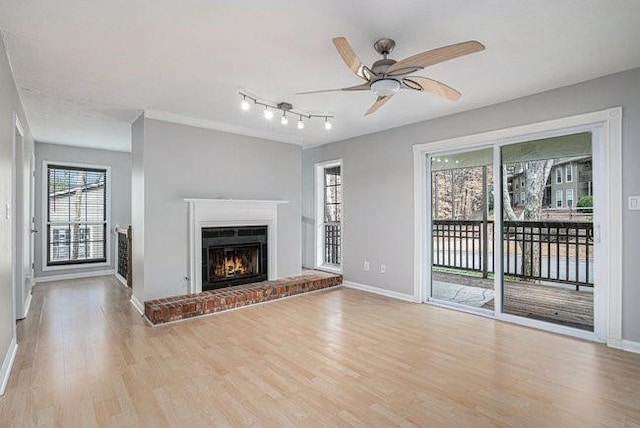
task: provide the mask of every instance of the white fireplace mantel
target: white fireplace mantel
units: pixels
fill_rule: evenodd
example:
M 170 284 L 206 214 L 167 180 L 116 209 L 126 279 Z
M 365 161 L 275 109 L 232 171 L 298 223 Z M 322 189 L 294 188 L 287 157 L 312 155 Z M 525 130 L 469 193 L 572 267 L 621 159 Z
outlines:
M 201 258 L 202 250 L 202 228 L 213 227 L 238 226 L 252 226 L 267 225 L 268 276 L 268 280 L 277 279 L 277 222 L 278 206 L 290 202 L 281 200 L 249 200 L 184 198 L 188 208 L 189 242 L 189 293 L 202 293 L 202 262 Z

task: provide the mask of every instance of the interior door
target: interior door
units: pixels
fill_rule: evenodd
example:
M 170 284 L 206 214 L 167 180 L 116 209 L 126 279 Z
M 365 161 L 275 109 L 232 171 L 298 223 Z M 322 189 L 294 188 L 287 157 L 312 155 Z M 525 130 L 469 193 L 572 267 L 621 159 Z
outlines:
M 29 161 L 25 162 L 24 175 L 24 193 L 23 197 L 24 211 L 23 221 L 24 225 L 23 232 L 25 245 L 23 247 L 23 264 L 25 296 L 28 296 L 34 283 L 34 265 L 35 235 L 36 231 L 35 224 L 35 156 L 32 151 L 29 156 Z

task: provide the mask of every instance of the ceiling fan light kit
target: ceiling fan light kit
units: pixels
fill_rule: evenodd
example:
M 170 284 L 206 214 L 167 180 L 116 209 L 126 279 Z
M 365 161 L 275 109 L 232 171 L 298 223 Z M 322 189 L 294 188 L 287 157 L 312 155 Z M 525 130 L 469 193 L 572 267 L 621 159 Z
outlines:
M 298 95 L 327 92 L 348 91 L 361 91 L 372 90 L 377 97 L 375 103 L 365 112 L 365 116 L 372 114 L 380 108 L 401 89 L 422 92 L 428 92 L 455 102 L 462 96 L 460 92 L 439 81 L 420 76 L 407 76 L 410 74 L 436 64 L 466 55 L 484 50 L 484 44 L 474 40 L 459 43 L 420 53 L 398 61 L 388 58 L 396 45 L 394 40 L 387 38 L 378 39 L 374 44 L 374 48 L 383 58 L 376 61 L 369 67 L 363 64 L 345 37 L 336 37 L 332 41 L 342 59 L 352 72 L 366 82 L 355 86 L 336 89 L 311 91 L 298 93 Z
M 294 110 L 293 105 L 287 102 L 274 103 L 260 100 L 243 92 L 238 92 L 242 98 L 240 106 L 243 111 L 249 111 L 251 103 L 264 107 L 264 118 L 269 121 L 273 119 L 274 115 L 274 111 L 281 111 L 282 115 L 280 121 L 282 126 L 287 126 L 289 122 L 287 115 L 287 113 L 299 116 L 299 120 L 296 127 L 301 130 L 304 129 L 303 117 L 308 119 L 317 118 L 325 118 L 324 126 L 327 131 L 332 128 L 332 124 L 329 120 L 335 117 L 329 114 L 311 113 L 306 113 Z
M 395 79 L 384 78 L 374 81 L 371 85 L 371 89 L 376 96 L 391 96 L 397 93 L 401 87 L 401 83 Z

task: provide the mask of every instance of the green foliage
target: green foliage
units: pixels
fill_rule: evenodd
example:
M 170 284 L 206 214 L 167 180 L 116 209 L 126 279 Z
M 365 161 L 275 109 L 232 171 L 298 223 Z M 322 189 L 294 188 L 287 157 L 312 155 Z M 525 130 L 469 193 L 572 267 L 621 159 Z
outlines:
M 585 208 L 589 207 L 593 207 L 593 196 L 585 196 L 581 198 L 580 198 L 577 204 L 577 207 Z

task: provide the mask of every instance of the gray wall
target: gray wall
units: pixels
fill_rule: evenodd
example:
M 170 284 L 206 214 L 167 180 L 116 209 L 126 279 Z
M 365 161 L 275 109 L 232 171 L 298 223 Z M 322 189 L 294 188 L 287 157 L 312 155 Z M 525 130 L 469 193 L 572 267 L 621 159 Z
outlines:
M 18 114 L 25 133 L 25 151 L 19 150 L 17 170 L 23 171 L 23 159 L 28 159 L 33 146 L 33 140 L 12 75 L 5 48 L 2 40 L 0 40 L 0 366 L 5 359 L 11 342 L 15 338 L 14 331 L 15 322 L 14 315 L 14 299 L 12 281 L 12 255 L 18 257 L 18 266 L 21 266 L 22 243 L 20 234 L 16 237 L 18 241 L 15 248 L 12 244 L 12 228 L 14 217 L 21 224 L 22 207 L 23 203 L 22 192 L 22 175 L 18 171 L 15 183 L 12 177 L 13 138 L 14 132 L 14 111 Z M 15 207 L 12 202 L 12 190 L 15 185 L 17 196 Z M 12 212 L 10 218 L 6 219 L 5 210 L 7 203 Z M 25 290 L 25 299 L 27 294 L 31 290 Z
M 144 277 L 145 267 L 144 260 L 145 238 L 145 203 L 144 160 L 143 156 L 144 150 L 144 127 L 145 119 L 143 114 L 132 124 L 132 146 L 131 161 L 132 159 L 131 185 L 132 251 L 132 279 L 134 296 L 140 299 L 140 303 L 144 301 Z
M 36 225 L 40 231 L 35 240 L 35 277 L 40 278 L 51 276 L 82 273 L 114 269 L 116 263 L 115 259 L 116 237 L 113 231 L 114 225 L 128 226 L 131 222 L 131 153 L 91 149 L 61 145 L 40 143 L 36 142 L 35 147 L 36 160 L 35 203 Z M 49 271 L 42 271 L 43 264 L 42 249 L 45 230 L 42 226 L 43 212 L 45 208 L 42 199 L 43 183 L 42 170 L 44 161 L 53 161 L 106 166 L 111 166 L 111 223 L 109 229 L 111 234 L 110 267 L 88 267 Z
M 134 258 L 133 272 L 140 269 L 140 262 L 144 264 L 143 284 L 136 284 L 138 277 L 134 277 L 134 295 L 141 301 L 187 292 L 188 261 L 187 208 L 184 198 L 222 198 L 268 200 L 286 200 L 291 202 L 278 208 L 278 276 L 299 274 L 301 270 L 301 148 L 298 146 L 149 119 L 145 119 L 143 130 L 136 121 L 133 126 L 134 177 L 143 176 L 143 189 L 134 190 L 134 194 L 143 193 L 144 208 L 144 254 Z M 140 222 L 139 218 L 134 224 L 133 236 Z M 140 149 L 140 137 L 144 141 Z
M 640 211 L 627 211 L 626 204 L 627 196 L 640 194 L 640 169 L 636 164 L 640 159 L 640 68 L 629 71 L 491 106 L 305 150 L 303 154 L 303 259 L 305 266 L 313 266 L 313 228 L 314 216 L 313 185 L 314 163 L 339 158 L 344 158 L 344 269 L 345 279 L 363 284 L 412 295 L 413 291 L 413 185 L 412 145 L 483 132 L 595 111 L 617 106 L 623 106 L 623 209 L 623 338 L 640 342 L 640 288 L 636 285 L 640 274 L 640 264 L 636 262 L 640 247 Z M 371 272 L 365 272 L 362 268 L 363 260 L 371 261 Z M 378 263 L 386 263 L 387 274 L 378 274 Z

